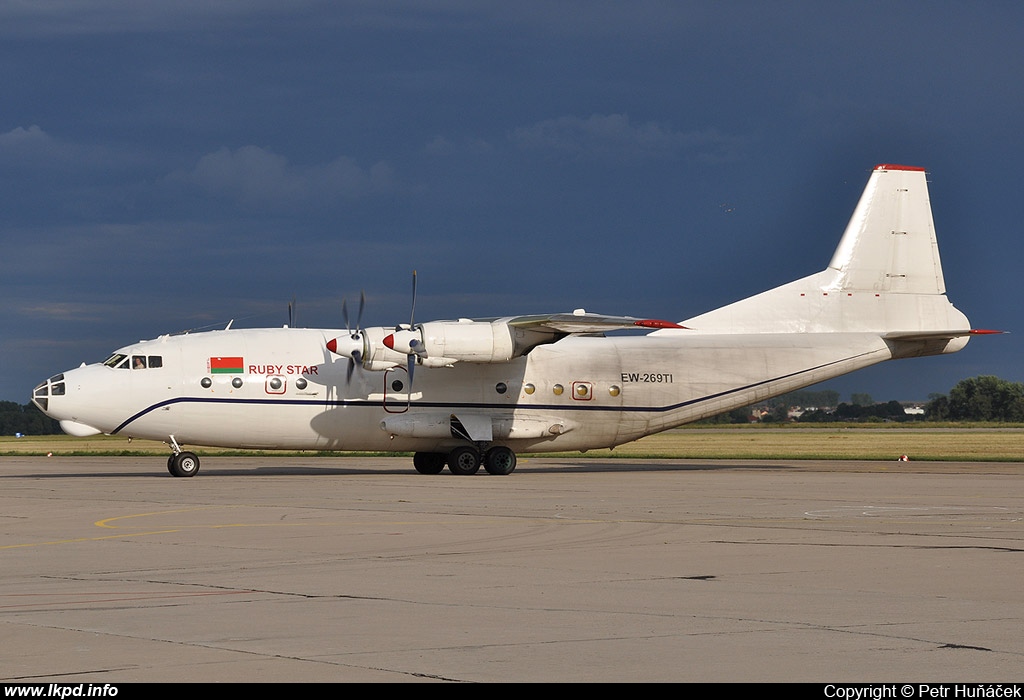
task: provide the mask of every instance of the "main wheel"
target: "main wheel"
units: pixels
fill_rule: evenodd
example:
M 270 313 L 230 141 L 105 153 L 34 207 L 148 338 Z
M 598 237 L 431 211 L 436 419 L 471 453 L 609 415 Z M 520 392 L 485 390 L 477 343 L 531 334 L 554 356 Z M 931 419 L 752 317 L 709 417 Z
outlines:
M 452 474 L 461 475 L 473 475 L 478 471 L 481 465 L 481 460 L 480 453 L 473 447 L 466 446 L 459 447 L 451 451 L 448 456 L 448 467 Z
M 168 463 L 168 469 L 171 474 L 176 477 L 192 477 L 199 471 L 200 465 L 199 458 L 194 453 L 188 452 L 180 452 L 172 456 Z
M 495 446 L 488 450 L 484 456 L 484 468 L 489 474 L 496 475 L 508 475 L 514 471 L 517 462 L 515 454 L 510 448 L 503 446 Z
M 417 472 L 431 475 L 440 473 L 444 468 L 447 456 L 442 453 L 436 453 L 418 452 L 414 454 L 413 461 L 414 466 Z

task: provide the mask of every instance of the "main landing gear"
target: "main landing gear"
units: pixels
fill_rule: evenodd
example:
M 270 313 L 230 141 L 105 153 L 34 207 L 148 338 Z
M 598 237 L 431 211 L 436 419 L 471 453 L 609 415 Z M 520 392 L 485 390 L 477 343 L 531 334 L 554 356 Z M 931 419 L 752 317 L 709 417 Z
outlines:
M 450 473 L 457 475 L 471 475 L 477 473 L 482 465 L 487 473 L 494 475 L 507 475 L 513 473 L 517 462 L 515 453 L 509 448 L 504 446 L 494 446 L 482 453 L 476 446 L 465 445 L 456 448 L 447 454 L 420 452 L 415 453 L 413 461 L 415 469 L 422 474 L 439 474 L 447 463 Z
M 168 458 L 167 465 L 168 472 L 175 477 L 191 477 L 198 473 L 200 466 L 200 461 L 197 455 L 191 452 L 181 450 L 173 435 L 171 435 L 169 440 L 173 450 L 172 455 Z

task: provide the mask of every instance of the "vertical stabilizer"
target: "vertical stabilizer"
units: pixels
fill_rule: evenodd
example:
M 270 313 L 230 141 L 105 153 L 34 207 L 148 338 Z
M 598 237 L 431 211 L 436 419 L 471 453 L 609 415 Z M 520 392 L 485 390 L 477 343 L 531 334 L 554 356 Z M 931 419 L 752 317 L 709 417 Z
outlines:
M 684 326 L 701 333 L 796 333 L 875 332 L 892 338 L 894 334 L 918 337 L 936 334 L 950 338 L 965 335 L 970 328 L 967 319 L 947 300 L 927 187 L 926 173 L 923 168 L 885 164 L 875 167 L 827 269 L 682 322 Z
M 884 164 L 876 166 L 828 267 L 838 272 L 837 287 L 844 290 L 929 294 L 944 294 L 945 290 L 924 168 Z

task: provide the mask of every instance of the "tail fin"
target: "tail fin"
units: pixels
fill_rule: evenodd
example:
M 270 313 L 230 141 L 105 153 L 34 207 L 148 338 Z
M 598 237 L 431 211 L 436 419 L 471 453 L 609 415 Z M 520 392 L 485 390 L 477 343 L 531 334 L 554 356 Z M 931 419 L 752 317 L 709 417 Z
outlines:
M 929 294 L 945 294 L 945 288 L 933 222 L 924 168 L 878 164 L 870 178 L 829 266 L 838 273 L 836 284 L 843 290 Z
M 948 301 L 938 252 L 924 168 L 883 164 L 876 166 L 827 269 L 815 274 L 681 322 L 686 327 L 702 333 L 796 333 L 873 332 L 887 338 L 940 340 L 966 336 L 971 328 L 966 317 Z M 967 341 L 957 341 L 957 350 Z

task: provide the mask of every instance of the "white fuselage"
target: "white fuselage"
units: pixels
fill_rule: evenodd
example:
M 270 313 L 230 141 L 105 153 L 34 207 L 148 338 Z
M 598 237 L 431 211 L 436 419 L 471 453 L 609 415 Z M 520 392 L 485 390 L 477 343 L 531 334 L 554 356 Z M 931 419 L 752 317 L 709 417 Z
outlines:
M 460 443 L 449 431 L 452 415 L 467 423 L 476 417 L 489 419 L 492 432 L 487 442 L 507 445 L 518 451 L 581 450 L 611 446 L 779 394 L 891 358 L 890 345 L 873 333 L 708 335 L 680 332 L 618 337 L 569 337 L 509 362 L 493 364 L 458 363 L 448 368 L 416 368 L 410 397 L 408 371 L 400 366 L 379 372 L 359 368 L 347 379 L 347 361 L 325 350 L 326 342 L 341 331 L 282 328 L 220 331 L 158 338 L 119 349 L 125 356 L 161 357 L 160 367 L 137 369 L 91 364 L 63 373 L 63 394 L 50 396 L 47 411 L 54 418 L 103 433 L 162 440 L 172 437 L 182 444 L 274 449 L 335 450 L 444 451 Z M 234 366 L 214 371 L 215 358 L 230 358 Z

